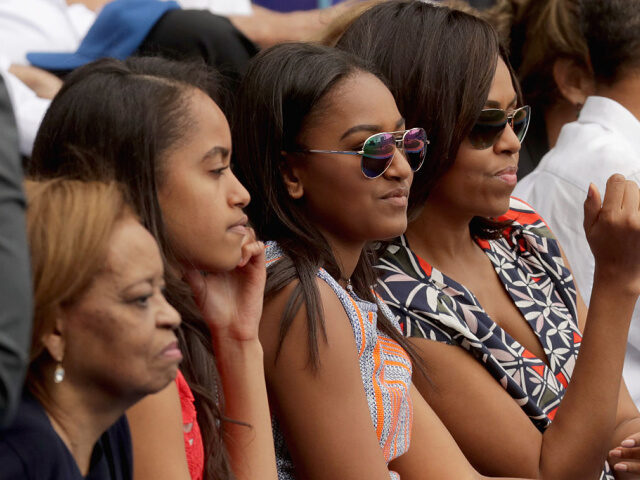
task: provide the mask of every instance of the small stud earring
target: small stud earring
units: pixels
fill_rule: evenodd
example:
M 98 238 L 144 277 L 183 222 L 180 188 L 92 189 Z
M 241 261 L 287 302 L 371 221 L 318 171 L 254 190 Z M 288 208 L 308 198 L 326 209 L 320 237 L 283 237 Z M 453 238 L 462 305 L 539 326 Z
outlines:
M 61 363 L 58 363 L 54 372 L 54 382 L 57 384 L 61 383 L 64 380 L 65 372 L 64 368 L 63 368 Z

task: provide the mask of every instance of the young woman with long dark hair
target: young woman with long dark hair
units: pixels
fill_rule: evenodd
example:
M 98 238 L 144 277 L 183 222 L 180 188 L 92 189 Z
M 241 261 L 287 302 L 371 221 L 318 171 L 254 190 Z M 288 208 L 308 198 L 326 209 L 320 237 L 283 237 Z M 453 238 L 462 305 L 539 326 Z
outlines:
M 176 386 L 147 399 L 130 412 L 137 478 L 164 478 L 247 479 L 276 477 L 273 448 L 263 369 L 263 354 L 258 335 L 265 276 L 263 246 L 254 239 L 242 210 L 251 198 L 230 170 L 231 136 L 226 118 L 212 98 L 217 98 L 216 78 L 205 67 L 153 58 L 133 58 L 126 61 L 102 60 L 81 68 L 69 75 L 45 116 L 37 138 L 30 167 L 32 174 L 41 177 L 66 175 L 83 179 L 116 179 L 124 185 L 142 222 L 158 241 L 166 267 L 166 296 L 183 318 L 178 332 L 184 359 L 180 367 L 187 384 L 180 382 L 180 402 Z

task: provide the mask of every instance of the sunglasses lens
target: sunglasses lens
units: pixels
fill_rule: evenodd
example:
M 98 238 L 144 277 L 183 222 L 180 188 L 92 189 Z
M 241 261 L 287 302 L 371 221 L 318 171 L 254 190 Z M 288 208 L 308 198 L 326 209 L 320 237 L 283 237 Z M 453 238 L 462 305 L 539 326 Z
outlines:
M 514 112 L 513 123 L 513 129 L 520 142 L 523 141 L 528 129 L 530 118 L 530 108 L 527 106 L 521 108 Z
M 414 172 L 420 169 L 426 156 L 427 146 L 427 136 L 425 130 L 421 128 L 412 128 L 414 129 L 407 130 L 403 138 L 403 148 L 407 159 L 411 168 Z
M 395 152 L 395 140 L 392 134 L 388 133 L 379 133 L 368 138 L 363 147 L 362 166 L 362 170 L 365 176 L 369 178 L 375 178 L 383 174 L 390 164 Z
M 497 109 L 487 109 L 482 111 L 478 120 L 472 129 L 469 138 L 472 146 L 477 149 L 485 149 L 491 147 L 495 142 L 504 129 L 507 123 L 507 117 L 505 111 Z

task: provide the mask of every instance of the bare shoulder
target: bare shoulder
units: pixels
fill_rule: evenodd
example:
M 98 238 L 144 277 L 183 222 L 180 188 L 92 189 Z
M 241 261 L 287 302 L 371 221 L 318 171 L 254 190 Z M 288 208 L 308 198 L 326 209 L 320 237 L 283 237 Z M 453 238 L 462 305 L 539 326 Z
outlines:
M 304 303 L 293 318 L 276 359 L 282 314 L 296 285 L 288 285 L 267 301 L 264 308 L 260 334 L 265 354 L 265 368 L 270 396 L 270 403 L 283 433 L 298 477 L 311 479 L 338 478 L 345 480 L 358 480 L 364 478 L 375 480 L 389 479 L 389 474 L 373 424 L 362 380 L 354 335 L 347 314 L 335 292 L 324 280 L 317 278 L 315 282 L 323 312 L 324 334 L 317 328 L 317 343 L 318 363 L 315 368 L 309 362 L 309 331 L 307 310 Z
M 292 321 L 280 347 L 280 335 L 282 319 L 288 303 L 299 283 L 295 280 L 265 301 L 260 328 L 260 338 L 265 354 L 265 363 L 268 372 L 275 362 L 279 347 L 280 349 L 278 356 L 286 356 L 293 355 L 300 358 L 307 365 L 309 351 L 307 339 L 309 335 L 307 307 L 303 300 Z M 320 323 L 316 329 L 319 352 L 321 356 L 330 344 L 336 347 L 345 340 L 345 334 L 350 334 L 346 337 L 355 352 L 355 345 L 347 315 L 337 295 L 323 279 L 316 278 L 315 282 L 323 315 L 322 322 L 323 328 Z

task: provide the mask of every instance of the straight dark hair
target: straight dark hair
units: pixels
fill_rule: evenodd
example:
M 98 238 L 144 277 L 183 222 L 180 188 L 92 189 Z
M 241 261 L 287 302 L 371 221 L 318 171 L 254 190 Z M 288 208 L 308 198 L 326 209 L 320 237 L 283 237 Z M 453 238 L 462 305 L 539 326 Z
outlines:
M 298 282 L 284 310 L 280 325 L 278 353 L 296 313 L 304 303 L 307 310 L 309 364 L 312 369 L 317 369 L 320 363 L 318 349 L 319 336 L 326 339 L 322 306 L 316 282 L 318 269 L 323 268 L 335 279 L 342 278 L 342 273 L 329 243 L 305 212 L 299 201 L 290 198 L 282 176 L 283 152 L 302 149 L 298 139 L 308 122 L 322 119 L 324 100 L 345 79 L 363 72 L 372 73 L 367 65 L 356 57 L 329 47 L 293 43 L 279 45 L 266 50 L 253 59 L 239 90 L 236 115 L 233 131 L 238 176 L 253 197 L 247 209 L 252 224 L 261 239 L 277 241 L 286 256 L 268 269 L 265 297 L 270 297 L 293 281 Z M 351 279 L 353 289 L 361 298 L 379 303 L 371 288 L 375 284 L 376 276 L 372 267 L 374 259 L 373 248 L 367 247 L 362 253 Z M 381 331 L 399 343 L 407 352 L 420 370 L 422 364 L 411 346 L 380 309 L 378 325 Z
M 604 1 L 588 0 L 580 0 L 580 29 L 588 45 L 589 55 L 595 79 L 599 84 L 610 85 L 630 74 L 637 74 L 640 70 L 640 0 L 608 0 Z
M 163 157 L 191 125 L 188 109 L 190 96 L 196 88 L 217 99 L 218 85 L 217 76 L 202 63 L 180 63 L 157 58 L 131 58 L 123 62 L 111 59 L 100 60 L 80 68 L 68 75 L 62 88 L 53 101 L 44 118 L 36 139 L 29 168 L 30 175 L 37 178 L 64 176 L 85 180 L 117 180 L 123 184 L 141 221 L 159 243 L 165 265 L 166 297 L 181 315 L 182 321 L 178 335 L 184 359 L 180 367 L 195 397 L 195 404 L 205 450 L 205 478 L 209 480 L 233 478 L 220 430 L 223 420 L 224 396 L 215 362 L 209 330 L 195 303 L 190 289 L 177 273 L 177 259 L 165 230 L 157 197 L 158 187 L 163 181 Z
M 473 15 L 444 6 L 418 1 L 391 0 L 376 5 L 366 11 L 349 25 L 336 44 L 338 48 L 356 55 L 371 63 L 387 78 L 390 89 L 407 125 L 425 127 L 431 143 L 425 163 L 414 177 L 409 200 L 409 219 L 414 219 L 419 213 L 433 188 L 454 163 L 460 145 L 469 134 L 487 100 L 496 70 L 498 58 L 502 58 L 509 69 L 514 87 L 521 103 L 520 90 L 505 51 L 501 46 L 495 30 L 485 21 Z M 470 224 L 471 235 L 486 239 L 498 237 L 509 222 L 499 222 L 485 217 L 474 217 Z

